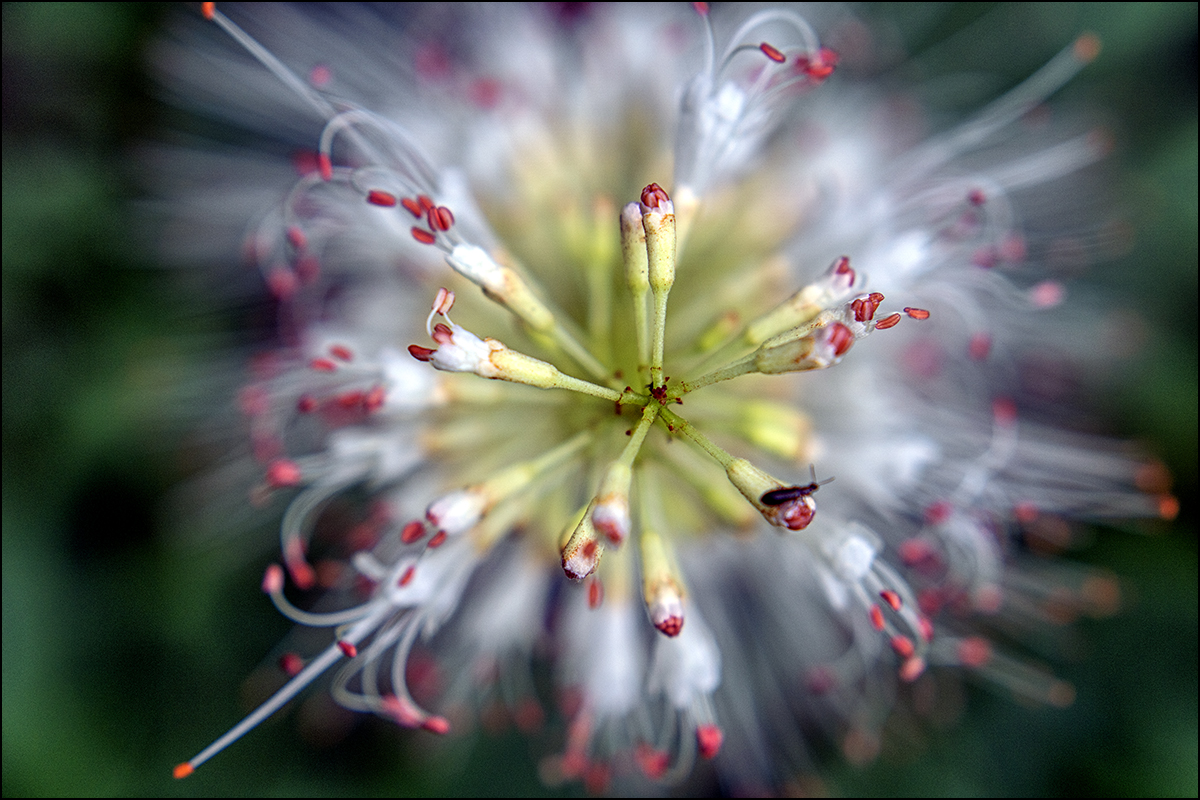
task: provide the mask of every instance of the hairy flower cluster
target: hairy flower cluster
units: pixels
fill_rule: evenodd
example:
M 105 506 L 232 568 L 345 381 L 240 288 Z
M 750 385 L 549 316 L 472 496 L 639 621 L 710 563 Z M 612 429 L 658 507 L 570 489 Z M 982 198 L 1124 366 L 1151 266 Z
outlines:
M 1056 428 L 1027 408 L 1012 376 L 1027 355 L 1051 343 L 1096 356 L 1041 259 L 1069 231 L 1070 212 L 1023 231 L 1026 204 L 1071 202 L 1072 181 L 1104 155 L 1104 137 L 1026 126 L 1026 116 L 1097 54 L 1098 42 L 1085 34 L 1036 74 L 971 118 L 924 141 L 906 141 L 913 109 L 884 101 L 839 72 L 852 68 L 796 11 L 698 5 L 402 9 L 400 27 L 363 8 L 324 13 L 203 6 L 209 23 L 163 59 L 175 87 L 240 127 L 298 143 L 288 179 L 252 155 L 195 156 L 210 175 L 208 201 L 190 197 L 216 240 L 223 221 L 247 231 L 243 248 L 281 308 L 281 343 L 240 394 L 261 479 L 256 498 L 284 503 L 279 561 L 267 568 L 261 587 L 285 616 L 329 631 L 325 649 L 281 658 L 287 684 L 247 718 L 175 771 L 183 778 L 330 670 L 338 703 L 442 735 L 477 708 L 498 706 L 522 726 L 537 726 L 551 700 L 567 725 L 562 751 L 543 762 L 543 777 L 603 791 L 614 781 L 680 781 L 708 759 L 732 790 L 777 785 L 808 765 L 814 738 L 834 742 L 855 762 L 871 758 L 900 687 L 953 667 L 1028 699 L 1066 704 L 1072 688 L 988 638 L 1113 609 L 1115 581 L 1044 555 L 1072 520 L 1172 513 L 1159 471 L 1113 443 Z M 549 657 L 558 693 L 539 697 L 529 670 Z M 355 522 L 324 513 L 336 498 L 362 510 Z M 438 679 L 410 686 L 417 657 Z M 258 184 L 289 181 L 266 203 Z

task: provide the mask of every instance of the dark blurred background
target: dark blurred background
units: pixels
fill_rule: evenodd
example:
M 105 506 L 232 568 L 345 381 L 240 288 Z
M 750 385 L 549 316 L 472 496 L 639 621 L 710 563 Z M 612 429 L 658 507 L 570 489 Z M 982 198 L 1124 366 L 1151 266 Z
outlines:
M 167 116 L 145 67 L 145 49 L 169 15 L 198 11 L 159 4 L 40 3 L 3 6 L 3 790 L 5 795 L 367 795 L 539 793 L 532 747 L 512 732 L 436 744 L 368 719 L 338 745 L 318 749 L 300 738 L 295 712 L 279 715 L 187 781 L 173 782 L 169 771 L 241 717 L 244 679 L 290 628 L 257 590 L 268 554 L 246 557 L 179 537 L 167 498 L 201 466 L 192 461 L 194 409 L 183 390 L 237 339 L 226 314 L 156 262 L 133 206 L 146 190 L 137 177 L 139 145 L 160 136 Z M 1148 325 L 1144 347 L 1103 407 L 1115 432 L 1138 440 L 1170 466 L 1183 509 L 1175 524 L 1139 524 L 1097 531 L 1094 545 L 1078 557 L 1121 574 L 1128 602 L 1120 617 L 1082 625 L 1089 652 L 1058 670 L 1078 687 L 1078 701 L 1066 710 L 1024 707 L 981 690 L 970 692 L 968 713 L 952 730 L 936 730 L 865 769 L 834 767 L 827 788 L 841 794 L 1167 796 L 1197 794 L 1197 567 L 1195 534 L 1197 437 L 1197 185 L 1196 6 L 1192 4 L 1073 4 L 1023 11 L 976 3 L 936 8 L 902 4 L 879 8 L 918 52 L 946 40 L 937 57 L 1017 81 L 1085 28 L 1100 33 L 1105 51 L 1065 92 L 1092 98 L 1120 122 L 1116 135 L 1136 237 L 1132 253 L 1089 276 L 1106 287 L 1117 306 L 1142 314 Z M 989 29 L 978 45 L 956 32 Z

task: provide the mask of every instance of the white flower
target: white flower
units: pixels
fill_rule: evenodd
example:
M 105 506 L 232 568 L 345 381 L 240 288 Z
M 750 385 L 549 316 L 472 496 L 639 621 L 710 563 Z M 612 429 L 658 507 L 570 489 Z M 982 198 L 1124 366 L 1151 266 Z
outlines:
M 1063 286 L 1041 275 L 1037 235 L 1021 232 L 1025 204 L 1071 202 L 1073 178 L 1104 155 L 1101 136 L 1024 130 L 1021 119 L 1096 55 L 1097 41 L 1086 34 L 1034 76 L 967 121 L 920 143 L 902 141 L 906 116 L 834 70 L 846 65 L 794 10 L 699 10 L 605 5 L 567 21 L 542 8 L 425 9 L 394 38 L 368 10 L 338 11 L 332 31 L 300 12 L 246 8 L 229 14 L 285 49 L 276 58 L 220 10 L 206 12 L 245 52 L 211 42 L 217 26 L 192 36 L 204 45 L 172 54 L 167 69 L 240 125 L 308 142 L 296 180 L 248 224 L 247 252 L 280 302 L 293 342 L 243 395 L 268 492 L 296 492 L 282 522 L 282 561 L 301 589 L 319 582 L 307 555 L 310 533 L 328 498 L 366 490 L 385 504 L 340 545 L 349 568 L 320 581 L 354 602 L 326 614 L 299 609 L 287 599 L 283 568 L 269 567 L 263 586 L 281 611 L 303 624 L 335 628 L 328 645 L 264 706 L 176 771 L 186 776 L 341 660 L 332 691 L 341 704 L 443 734 L 451 723 L 411 697 L 405 667 L 418 640 L 443 656 L 452 680 L 438 707 L 502 697 L 514 711 L 537 699 L 499 691 L 497 669 L 551 654 L 558 687 L 571 693 L 563 753 L 542 765 L 547 780 L 584 780 L 596 792 L 637 775 L 675 782 L 709 758 L 731 788 L 781 784 L 818 730 L 857 761 L 874 753 L 898 683 L 924 680 L 929 668 L 960 667 L 1017 694 L 1055 704 L 1070 700 L 1070 686 L 988 643 L 983 630 L 1045 624 L 1050 597 L 1076 611 L 1103 610 L 1111 579 L 1038 561 L 1035 581 L 1015 538 L 1041 521 L 1170 513 L 1173 500 L 1135 489 L 1141 465 L 1114 444 L 1056 429 L 1025 410 L 1010 373 L 1025 351 L 1068 335 Z

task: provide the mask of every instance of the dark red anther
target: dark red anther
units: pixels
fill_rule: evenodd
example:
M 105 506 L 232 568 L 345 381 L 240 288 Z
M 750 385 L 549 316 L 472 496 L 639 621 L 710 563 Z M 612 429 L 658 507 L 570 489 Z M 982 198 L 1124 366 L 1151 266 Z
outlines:
M 436 237 L 431 233 L 421 228 L 414 226 L 411 230 L 411 234 L 414 239 L 420 243 L 425 244 L 434 244 L 436 241 Z
M 876 329 L 881 330 L 893 327 L 901 321 L 901 313 L 896 312 L 875 323 Z
M 425 525 L 420 521 L 414 520 L 406 524 L 401 532 L 401 540 L 403 544 L 413 544 L 425 535 Z
M 357 655 L 357 649 L 354 644 L 340 639 L 337 643 L 338 647 L 347 658 L 355 658 Z
M 417 200 L 424 214 L 436 207 L 436 205 L 428 195 L 418 195 Z
M 337 365 L 332 360 L 325 358 L 319 357 L 311 360 L 309 365 L 312 370 L 321 371 L 331 372 L 337 370 Z
M 426 362 L 431 361 L 433 356 L 437 350 L 413 344 L 408 346 L 409 354 L 419 361 Z
M 335 400 L 338 405 L 346 409 L 352 409 L 360 406 L 363 402 L 365 396 L 364 392 L 355 390 L 346 392 L 336 396 Z
M 351 361 L 353 357 L 352 351 L 347 347 L 343 345 L 332 345 L 329 349 L 330 354 L 335 358 L 347 362 Z
M 304 661 L 299 655 L 293 652 L 286 652 L 279 659 L 278 664 L 281 670 L 290 677 L 297 675 L 304 668 Z
M 424 215 L 424 210 L 417 201 L 408 197 L 400 199 L 400 203 L 414 218 L 419 219 Z
M 398 585 L 402 587 L 407 586 L 412 580 L 415 574 L 415 565 L 409 565 L 398 580 Z
M 786 59 L 785 55 L 779 50 L 768 43 L 764 42 L 759 45 L 759 49 L 771 60 L 776 63 L 784 63 Z
M 873 604 L 869 610 L 869 617 L 873 628 L 878 631 L 884 630 L 885 624 L 884 617 L 882 611 L 878 605 Z
M 642 190 L 640 198 L 643 209 L 658 209 L 664 203 L 670 201 L 669 195 L 656 183 L 651 183 Z
M 696 732 L 697 741 L 702 758 L 709 760 L 715 757 L 720 750 L 723 742 L 723 732 L 714 724 L 702 724 L 697 727 Z
M 835 357 L 840 357 L 848 351 L 854 342 L 855 338 L 853 332 L 845 325 L 839 322 L 834 322 L 829 327 L 828 340 L 833 347 Z
M 309 395 L 302 395 L 297 401 L 297 411 L 300 413 L 310 413 L 316 410 L 319 404 L 315 398 Z
M 986 201 L 986 194 L 980 189 L 973 189 L 968 192 L 967 200 L 970 204 L 977 207 L 984 205 Z
M 202 14 L 205 19 L 210 21 L 213 20 L 215 13 L 215 2 L 202 2 L 201 5 Z
M 901 597 L 893 590 L 882 590 L 879 595 L 893 611 L 899 612 L 902 605 Z
M 323 180 L 328 181 L 332 179 L 333 170 L 332 169 L 332 163 L 329 155 L 324 153 L 319 153 L 317 158 L 318 162 L 318 170 Z
M 447 231 L 454 223 L 454 217 L 450 210 L 444 206 L 439 206 L 429 211 L 429 221 L 430 227 L 437 231 Z
M 369 190 L 367 197 L 367 202 L 371 204 L 383 207 L 394 207 L 397 203 L 397 198 L 392 194 L 388 192 L 380 190 Z
M 927 320 L 930 316 L 930 312 L 924 309 L 909 307 L 905 307 L 904 312 L 911 318 L 917 320 Z
M 429 540 L 427 547 L 431 549 L 435 549 L 445 542 L 447 538 L 446 532 L 440 530 Z
M 451 328 L 444 323 L 437 323 L 434 327 L 432 335 L 433 339 L 440 344 L 452 344 L 453 332 Z
M 833 268 L 834 274 L 849 274 L 853 275 L 853 271 L 851 267 L 849 258 L 845 256 L 840 256 L 834 263 Z

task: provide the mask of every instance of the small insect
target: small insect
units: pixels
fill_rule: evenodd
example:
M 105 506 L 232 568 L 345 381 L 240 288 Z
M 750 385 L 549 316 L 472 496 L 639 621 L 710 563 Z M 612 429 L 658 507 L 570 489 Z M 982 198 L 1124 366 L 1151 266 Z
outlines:
M 789 502 L 815 493 L 820 487 L 833 481 L 833 477 L 819 482 L 816 480 L 815 465 L 810 465 L 810 471 L 812 478 L 812 482 L 804 486 L 785 487 L 768 491 L 761 496 L 760 501 L 766 506 L 779 506 Z

